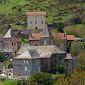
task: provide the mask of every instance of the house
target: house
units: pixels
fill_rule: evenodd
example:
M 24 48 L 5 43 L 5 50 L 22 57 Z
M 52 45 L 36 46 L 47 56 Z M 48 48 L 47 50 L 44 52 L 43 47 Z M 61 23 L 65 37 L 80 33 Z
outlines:
M 9 30 L 3 38 L 2 40 L 3 44 L 2 47 L 3 47 L 3 51 L 1 51 L 5 53 L 3 54 L 11 57 L 16 55 L 14 54 L 20 49 L 21 45 L 21 41 L 17 38 L 13 37 L 11 30 L 10 28 Z
M 29 36 L 30 46 L 38 46 L 49 45 L 53 45 L 54 43 L 54 39 L 51 34 L 46 24 L 45 25 L 45 30 L 44 28 L 42 33 L 32 33 L 30 37 Z
M 46 12 L 27 12 L 27 28 L 30 29 L 44 29 L 45 27 L 45 26 L 44 23 L 45 25 L 45 20 Z
M 74 60 L 70 55 L 70 57 L 66 54 L 67 53 L 63 51 L 58 48 L 54 45 L 50 45 L 46 46 L 22 46 L 18 52 L 17 53 L 18 56 L 13 59 L 13 77 L 16 78 L 23 78 L 27 79 L 28 78 L 32 75 L 37 72 L 48 72 L 52 70 L 52 69 L 57 67 L 58 65 L 62 64 L 67 72 L 72 72 L 75 68 L 76 70 L 77 65 L 76 67 L 76 57 Z M 65 65 L 69 64 L 68 65 L 68 66 Z M 73 63 L 74 61 L 74 65 Z

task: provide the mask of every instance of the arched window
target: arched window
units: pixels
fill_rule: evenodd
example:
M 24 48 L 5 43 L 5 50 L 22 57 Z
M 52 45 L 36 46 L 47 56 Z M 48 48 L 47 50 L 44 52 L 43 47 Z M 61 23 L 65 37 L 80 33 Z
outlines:
M 47 40 L 44 40 L 43 43 L 43 45 L 47 45 Z

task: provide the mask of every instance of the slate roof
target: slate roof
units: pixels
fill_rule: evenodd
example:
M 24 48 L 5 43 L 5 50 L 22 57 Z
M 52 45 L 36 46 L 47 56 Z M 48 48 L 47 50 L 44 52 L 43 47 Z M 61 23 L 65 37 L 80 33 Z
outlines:
M 19 56 L 18 56 L 14 59 L 18 58 L 17 59 L 24 59 L 25 58 L 24 55 L 25 55 L 29 55 L 27 51 L 29 51 L 31 58 L 31 59 L 38 58 L 50 58 L 53 53 L 61 54 L 62 52 L 62 54 L 65 53 L 67 53 L 63 51 L 58 48 L 54 45 L 42 46 L 34 46 L 22 45 L 18 52 L 17 51 L 17 55 L 19 55 Z M 23 55 L 21 58 L 20 55 L 21 55 Z M 22 54 L 22 53 L 23 53 L 24 54 Z M 26 54 L 26 53 L 27 53 L 28 54 Z M 22 57 L 23 57 L 24 58 L 22 58 Z M 28 57 L 28 59 L 29 59 L 29 58 Z
M 27 15 L 46 15 L 46 12 L 27 12 Z
M 45 28 L 43 30 L 41 38 L 42 37 L 52 37 L 51 33 L 47 26 L 47 24 L 45 24 Z
M 11 33 L 11 29 L 9 29 L 9 30 L 3 38 L 11 38 L 12 37 Z
M 70 55 L 72 54 L 68 53 L 65 59 L 75 59 Z
M 31 34 L 33 30 L 34 29 L 26 29 L 18 31 L 19 32 L 15 35 L 18 37 L 27 38 L 29 38 L 29 34 L 30 36 Z M 39 33 L 41 33 L 42 35 L 43 29 L 37 29 Z

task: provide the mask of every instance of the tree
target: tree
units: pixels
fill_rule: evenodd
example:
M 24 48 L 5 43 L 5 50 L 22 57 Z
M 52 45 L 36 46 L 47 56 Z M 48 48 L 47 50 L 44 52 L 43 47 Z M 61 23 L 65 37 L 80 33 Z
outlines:
M 77 57 L 77 63 L 78 71 L 85 71 L 85 51 L 80 53 L 79 53 Z
M 3 54 L 4 53 L 0 52 L 0 62 L 3 62 Z
M 85 72 L 84 71 L 80 71 L 80 72 L 75 71 L 72 73 L 68 73 L 67 76 L 64 74 L 63 74 L 58 77 L 57 78 L 56 84 L 55 82 L 53 85 L 85 85 Z
M 83 43 L 78 41 L 73 41 L 71 45 L 70 51 L 72 55 L 77 56 L 78 54 L 79 53 L 84 51 L 83 47 Z
M 38 33 L 40 32 L 36 29 L 34 29 L 33 28 L 32 33 Z
M 52 31 L 51 30 L 52 35 L 54 38 L 54 44 L 59 47 L 61 44 L 62 42 L 63 44 L 64 40 L 60 38 L 62 38 L 61 35 L 60 37 L 58 32 L 57 29 L 56 29 Z
M 29 80 L 30 84 L 31 83 L 37 82 L 38 84 L 36 85 L 52 85 L 53 81 L 53 80 L 50 74 L 48 73 L 42 72 L 44 73 L 37 73 L 33 74 L 33 75 Z

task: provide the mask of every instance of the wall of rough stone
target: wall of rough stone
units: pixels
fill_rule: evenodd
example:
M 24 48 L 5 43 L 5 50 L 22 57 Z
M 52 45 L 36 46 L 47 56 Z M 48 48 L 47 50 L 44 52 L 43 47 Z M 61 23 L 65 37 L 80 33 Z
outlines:
M 32 40 L 34 41 L 30 41 L 30 46 L 37 46 L 35 45 L 40 46 L 40 41 L 38 40 Z

